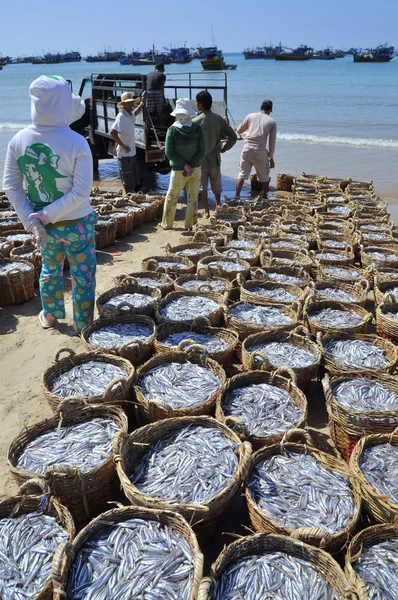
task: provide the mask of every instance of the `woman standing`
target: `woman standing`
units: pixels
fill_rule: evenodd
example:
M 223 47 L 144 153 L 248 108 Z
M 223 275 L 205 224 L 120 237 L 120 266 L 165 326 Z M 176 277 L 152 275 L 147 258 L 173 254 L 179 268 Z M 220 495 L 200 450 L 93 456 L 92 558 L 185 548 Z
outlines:
M 197 113 L 192 109 L 190 99 L 179 99 L 176 103 L 176 109 L 170 114 L 175 117 L 175 122 L 168 130 L 166 136 L 165 152 L 172 170 L 164 207 L 161 226 L 165 229 L 171 229 L 174 222 L 178 198 L 185 185 L 187 193 L 187 206 L 185 220 L 185 228 L 190 230 L 197 221 L 197 203 L 201 179 L 201 170 L 200 165 L 206 153 L 206 143 L 203 129 L 191 120 Z
M 89 200 L 92 184 L 92 156 L 87 142 L 83 137 L 69 128 L 76 116 L 72 92 L 66 80 L 57 76 L 41 76 L 30 85 L 32 125 L 15 134 L 8 146 L 4 174 L 3 186 L 26 230 L 34 234 L 42 254 L 42 269 L 40 277 L 40 291 L 42 307 L 38 320 L 43 328 L 53 327 L 57 319 L 65 318 L 63 276 L 64 258 L 68 258 L 71 274 L 73 302 L 73 325 L 76 332 L 80 332 L 84 326 L 92 321 L 94 309 L 96 264 L 94 227 L 96 219 Z

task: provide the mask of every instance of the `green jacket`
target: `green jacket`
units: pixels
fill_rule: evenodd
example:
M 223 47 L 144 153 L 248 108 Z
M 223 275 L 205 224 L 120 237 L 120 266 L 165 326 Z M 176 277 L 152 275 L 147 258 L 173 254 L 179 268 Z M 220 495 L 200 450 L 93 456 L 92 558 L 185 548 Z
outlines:
M 201 127 L 194 123 L 189 126 L 180 127 L 170 126 L 166 134 L 165 151 L 166 155 L 170 163 L 172 170 L 179 171 L 183 171 L 186 163 L 192 168 L 194 168 L 200 165 L 206 153 L 206 142 L 204 133 Z
M 207 150 L 206 155 L 202 163 L 202 168 L 212 169 L 220 166 L 221 162 L 219 147 L 221 140 L 227 138 L 223 148 L 223 152 L 228 150 L 237 142 L 237 136 L 234 130 L 230 127 L 222 116 L 212 112 L 211 110 L 205 110 L 193 119 L 195 123 L 201 126 L 205 134 Z

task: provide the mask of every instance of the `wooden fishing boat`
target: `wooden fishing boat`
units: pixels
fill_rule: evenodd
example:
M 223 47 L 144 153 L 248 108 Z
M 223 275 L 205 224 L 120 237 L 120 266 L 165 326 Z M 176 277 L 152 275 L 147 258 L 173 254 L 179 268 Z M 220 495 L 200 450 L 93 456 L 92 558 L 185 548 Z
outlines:
M 218 70 L 223 70 L 226 68 L 226 64 L 222 57 L 218 56 L 214 56 L 200 61 L 203 69 L 205 70 L 209 70 L 213 71 Z
M 284 48 L 279 51 L 275 53 L 275 59 L 280 61 L 293 60 L 295 61 L 300 60 L 309 60 L 313 55 L 313 49 L 305 45 L 302 45 L 295 49 Z
M 373 49 L 367 49 L 362 52 L 353 52 L 353 56 L 354 62 L 360 62 L 364 63 L 375 62 L 379 62 L 383 63 L 391 61 L 394 56 L 395 50 L 393 46 L 384 46 L 380 45 Z

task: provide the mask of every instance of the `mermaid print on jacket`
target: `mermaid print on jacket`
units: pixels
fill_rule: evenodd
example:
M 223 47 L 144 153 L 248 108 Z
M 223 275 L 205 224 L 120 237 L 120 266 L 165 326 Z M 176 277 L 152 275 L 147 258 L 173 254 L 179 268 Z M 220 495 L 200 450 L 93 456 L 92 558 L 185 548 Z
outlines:
M 41 143 L 36 143 L 27 147 L 24 155 L 20 157 L 17 161 L 24 176 L 26 181 L 29 200 L 33 203 L 36 209 L 41 209 L 64 195 L 57 189 L 56 178 L 67 178 L 56 170 L 61 156 L 56 155 L 49 146 Z

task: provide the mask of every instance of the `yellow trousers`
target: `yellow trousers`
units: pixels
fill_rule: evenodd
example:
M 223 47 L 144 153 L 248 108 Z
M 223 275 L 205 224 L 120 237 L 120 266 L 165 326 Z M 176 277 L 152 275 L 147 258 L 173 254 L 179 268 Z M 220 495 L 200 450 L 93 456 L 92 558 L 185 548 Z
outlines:
M 161 226 L 168 229 L 172 228 L 174 222 L 178 198 L 182 190 L 186 185 L 187 199 L 187 205 L 185 219 L 185 228 L 190 229 L 197 221 L 197 203 L 201 180 L 201 167 L 195 167 L 191 176 L 184 176 L 182 171 L 171 171 L 170 181 L 164 206 L 162 221 Z

